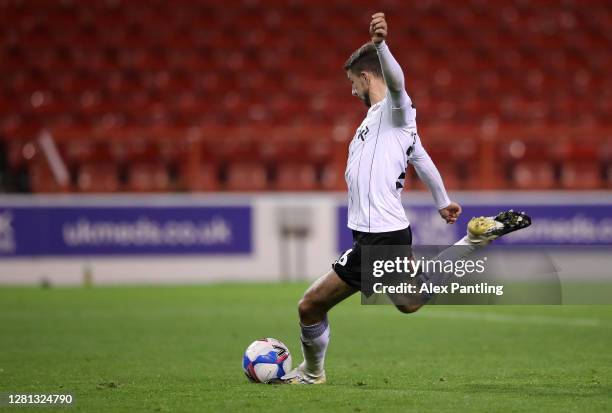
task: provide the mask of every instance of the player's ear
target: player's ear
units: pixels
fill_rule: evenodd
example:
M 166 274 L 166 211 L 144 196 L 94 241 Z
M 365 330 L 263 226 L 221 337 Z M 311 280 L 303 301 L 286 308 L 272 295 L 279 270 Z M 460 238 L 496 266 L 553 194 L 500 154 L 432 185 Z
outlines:
M 360 74 L 360 75 L 367 85 L 369 86 L 370 82 L 370 74 L 368 72 L 362 71 Z

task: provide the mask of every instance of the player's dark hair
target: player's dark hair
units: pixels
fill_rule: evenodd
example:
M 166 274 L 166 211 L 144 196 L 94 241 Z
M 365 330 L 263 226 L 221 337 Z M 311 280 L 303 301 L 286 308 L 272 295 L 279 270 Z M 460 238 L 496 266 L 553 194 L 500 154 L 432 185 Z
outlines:
M 344 65 L 344 69 L 357 74 L 361 73 L 362 71 L 369 72 L 380 78 L 383 78 L 382 70 L 375 46 L 371 41 L 363 45 L 354 52 L 351 55 Z

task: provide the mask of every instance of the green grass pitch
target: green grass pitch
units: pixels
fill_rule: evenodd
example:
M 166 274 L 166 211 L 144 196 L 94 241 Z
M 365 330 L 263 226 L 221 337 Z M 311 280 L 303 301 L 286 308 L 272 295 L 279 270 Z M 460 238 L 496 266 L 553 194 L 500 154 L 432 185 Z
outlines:
M 429 306 L 412 315 L 404 315 L 387 306 L 361 306 L 357 295 L 330 312 L 332 335 L 327 360 L 328 385 L 320 386 L 275 386 L 248 383 L 240 367 L 243 351 L 252 340 L 268 335 L 283 340 L 293 353 L 295 364 L 301 360 L 296 304 L 306 284 L 225 284 L 207 286 L 58 288 L 0 288 L 0 392 L 39 393 L 74 393 L 76 402 L 72 408 L 32 408 L 0 407 L 0 411 L 157 412 L 341 411 L 345 412 L 470 411 L 496 412 L 571 411 L 612 411 L 612 306 Z

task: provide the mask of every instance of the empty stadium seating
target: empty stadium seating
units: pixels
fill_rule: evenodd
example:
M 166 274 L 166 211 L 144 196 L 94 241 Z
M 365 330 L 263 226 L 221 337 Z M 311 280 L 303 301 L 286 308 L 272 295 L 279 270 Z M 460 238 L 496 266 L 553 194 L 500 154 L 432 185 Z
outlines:
M 0 0 L 0 138 L 6 142 L 8 173 L 28 169 L 32 191 L 135 192 L 167 191 L 342 190 L 346 147 L 366 108 L 352 96 L 342 66 L 349 53 L 367 40 L 367 22 L 374 8 L 386 11 L 390 26 L 390 47 L 404 68 L 407 88 L 417 108 L 420 135 L 451 189 L 592 189 L 612 187 L 612 3 L 606 0 L 504 0 L 455 2 L 384 0 L 376 4 L 363 0 L 230 0 L 226 1 L 100 0 Z M 57 186 L 36 140 L 41 129 L 50 130 L 72 176 L 69 186 Z

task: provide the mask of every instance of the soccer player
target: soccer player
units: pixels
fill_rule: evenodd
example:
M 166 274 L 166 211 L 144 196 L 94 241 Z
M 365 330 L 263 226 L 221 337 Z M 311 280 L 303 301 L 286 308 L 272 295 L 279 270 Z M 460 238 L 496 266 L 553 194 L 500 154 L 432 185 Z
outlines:
M 309 287 L 298 305 L 304 361 L 295 369 L 283 377 L 282 382 L 290 384 L 325 384 L 324 359 L 329 340 L 330 329 L 327 316 L 328 310 L 361 289 L 361 247 L 375 245 L 412 245 L 411 229 L 401 201 L 401 196 L 407 164 L 412 164 L 420 178 L 429 188 L 441 217 L 449 224 L 455 223 L 461 212 L 461 206 L 449 199 L 439 172 L 421 143 L 416 126 L 416 110 L 405 89 L 402 70 L 386 43 L 387 25 L 383 12 L 372 15 L 369 30 L 371 40 L 353 53 L 343 67 L 352 86 L 352 94 L 362 100 L 369 109 L 364 120 L 358 128 L 349 147 L 349 155 L 345 175 L 349 192 L 348 215 L 348 227 L 353 230 L 353 248 L 348 250 L 332 265 L 332 269 Z M 474 218 L 468 225 L 468 235 L 456 244 L 474 248 L 484 245 L 501 235 L 528 226 L 530 221 L 527 216 L 509 211 L 494 217 Z M 401 312 L 410 313 L 419 309 L 431 296 L 422 300 L 406 304 L 395 304 Z

